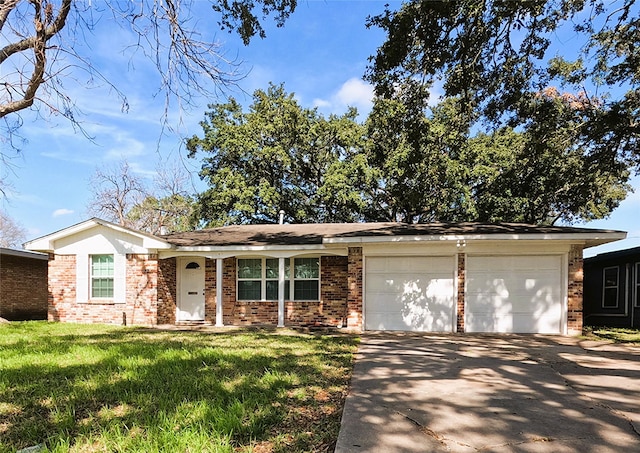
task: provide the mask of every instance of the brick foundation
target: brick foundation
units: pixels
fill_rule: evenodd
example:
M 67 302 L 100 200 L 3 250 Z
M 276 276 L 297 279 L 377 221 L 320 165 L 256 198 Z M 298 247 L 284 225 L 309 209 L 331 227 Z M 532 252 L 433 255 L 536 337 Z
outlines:
M 48 264 L 46 259 L 33 258 L 3 254 L 0 258 L 0 317 L 10 320 L 24 320 L 47 319 L 48 292 L 47 285 Z

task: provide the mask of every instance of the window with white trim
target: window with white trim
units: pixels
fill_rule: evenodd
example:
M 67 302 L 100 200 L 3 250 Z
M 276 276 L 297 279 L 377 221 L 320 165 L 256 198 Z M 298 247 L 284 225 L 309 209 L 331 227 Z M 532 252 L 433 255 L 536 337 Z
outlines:
M 237 300 L 258 300 L 273 301 L 278 300 L 279 272 L 279 258 L 238 258 L 237 263 Z M 285 258 L 285 300 L 314 301 L 319 300 L 320 288 L 320 258 Z M 291 264 L 293 264 L 293 281 L 291 277 Z
M 320 273 L 320 265 L 318 256 L 313 258 L 294 258 L 294 300 L 314 301 L 319 299 Z
M 114 256 L 109 254 L 103 255 L 91 255 L 90 260 L 90 293 L 92 299 L 113 299 L 114 295 Z
M 619 268 L 617 267 L 608 267 L 603 269 L 603 291 L 602 304 L 603 308 L 618 308 L 619 282 Z
M 640 262 L 636 263 L 635 264 L 635 307 L 640 307 Z

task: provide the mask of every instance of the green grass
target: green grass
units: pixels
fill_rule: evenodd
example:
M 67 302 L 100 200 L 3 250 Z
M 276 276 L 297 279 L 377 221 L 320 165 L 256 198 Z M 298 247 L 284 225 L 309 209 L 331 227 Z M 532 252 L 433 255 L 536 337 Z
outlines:
M 636 329 L 626 328 L 595 327 L 594 327 L 588 327 L 587 330 L 590 336 L 594 336 L 601 339 L 612 340 L 618 343 L 636 343 L 640 344 L 640 330 Z
M 43 443 L 47 452 L 153 452 L 168 451 L 191 452 L 248 452 L 333 451 L 352 367 L 352 358 L 358 342 L 358 337 L 339 335 L 312 335 L 289 331 L 240 330 L 220 333 L 176 332 L 98 325 L 51 324 L 43 322 L 0 324 L 0 453 Z

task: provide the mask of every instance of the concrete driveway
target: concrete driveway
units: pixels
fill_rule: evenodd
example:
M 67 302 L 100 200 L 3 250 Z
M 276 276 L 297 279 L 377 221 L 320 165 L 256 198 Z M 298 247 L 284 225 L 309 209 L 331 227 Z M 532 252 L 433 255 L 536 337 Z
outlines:
M 351 389 L 346 401 L 336 452 L 555 452 L 640 452 L 640 349 L 566 337 L 522 335 L 504 335 L 365 333 L 356 358 Z

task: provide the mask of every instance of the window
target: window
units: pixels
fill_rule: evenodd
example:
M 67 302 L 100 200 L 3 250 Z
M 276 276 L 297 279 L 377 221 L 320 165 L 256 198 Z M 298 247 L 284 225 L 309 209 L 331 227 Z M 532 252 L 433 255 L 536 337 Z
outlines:
M 294 258 L 294 300 L 319 300 L 319 282 L 320 278 L 319 265 L 319 258 Z
M 602 304 L 603 308 L 618 308 L 618 295 L 619 273 L 619 267 L 609 267 L 603 269 L 603 295 Z
M 113 255 L 91 255 L 91 277 L 90 281 L 91 289 L 91 298 L 108 298 L 112 299 L 114 296 L 114 259 Z
M 639 263 L 635 263 L 635 295 L 635 307 L 640 307 L 640 261 Z
M 237 259 L 237 300 L 262 300 L 273 301 L 278 300 L 279 270 L 279 258 L 250 258 L 250 259 Z M 291 291 L 294 295 L 293 300 L 319 300 L 320 273 L 319 268 L 319 258 L 296 258 L 294 259 L 285 259 L 285 300 L 291 300 Z M 292 261 L 294 268 L 294 279 L 291 281 L 291 267 Z
M 262 300 L 262 295 L 261 289 L 262 283 L 262 259 L 238 259 L 238 300 Z

